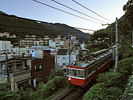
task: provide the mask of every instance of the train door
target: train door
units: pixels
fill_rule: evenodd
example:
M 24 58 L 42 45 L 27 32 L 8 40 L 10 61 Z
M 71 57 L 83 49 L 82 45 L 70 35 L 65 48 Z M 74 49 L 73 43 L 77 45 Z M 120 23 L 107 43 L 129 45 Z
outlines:
M 96 78 L 98 74 L 98 65 L 95 66 Z

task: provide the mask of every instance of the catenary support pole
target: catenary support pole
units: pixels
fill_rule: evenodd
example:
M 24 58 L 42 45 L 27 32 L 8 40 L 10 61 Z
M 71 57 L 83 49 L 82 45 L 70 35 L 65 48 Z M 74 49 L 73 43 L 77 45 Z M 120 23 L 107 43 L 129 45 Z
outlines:
M 116 49 L 115 62 L 115 72 L 117 72 L 118 62 L 118 28 L 117 17 L 116 19 Z
M 68 34 L 69 44 L 69 65 L 70 63 L 70 34 Z
M 6 58 L 6 62 L 7 74 L 7 79 L 8 83 L 10 83 L 10 79 L 9 70 L 8 62 L 7 49 L 7 44 L 5 44 L 5 50 Z

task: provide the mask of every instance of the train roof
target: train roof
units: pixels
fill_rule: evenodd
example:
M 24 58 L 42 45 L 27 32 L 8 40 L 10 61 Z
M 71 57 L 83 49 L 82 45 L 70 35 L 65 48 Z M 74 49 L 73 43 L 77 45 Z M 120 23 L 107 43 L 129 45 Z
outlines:
M 80 69 L 84 69 L 89 66 L 93 64 L 95 62 L 101 59 L 102 58 L 103 58 L 109 54 L 111 54 L 111 51 L 109 51 L 103 54 L 98 56 L 99 57 L 94 57 L 90 59 L 86 60 L 80 60 L 66 66 L 69 68 L 75 68 Z
M 96 56 L 102 53 L 106 53 L 105 52 L 109 50 L 107 49 L 103 49 L 98 51 L 97 51 L 93 53 L 91 53 L 91 55 Z

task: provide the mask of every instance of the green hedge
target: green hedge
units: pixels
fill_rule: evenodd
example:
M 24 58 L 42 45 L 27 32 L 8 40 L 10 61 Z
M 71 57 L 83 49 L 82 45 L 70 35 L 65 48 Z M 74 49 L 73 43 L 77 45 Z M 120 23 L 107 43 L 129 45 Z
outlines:
M 67 77 L 61 76 L 55 76 L 55 77 L 47 82 L 47 84 L 39 84 L 39 89 L 38 90 L 39 92 L 42 96 L 42 98 L 47 98 L 48 97 L 57 91 L 61 88 L 66 86 L 67 83 L 66 78 Z

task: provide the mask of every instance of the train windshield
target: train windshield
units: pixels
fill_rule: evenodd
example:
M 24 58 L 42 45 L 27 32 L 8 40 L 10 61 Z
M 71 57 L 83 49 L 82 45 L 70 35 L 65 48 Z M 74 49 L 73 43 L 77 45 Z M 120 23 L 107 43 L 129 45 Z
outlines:
M 83 78 L 84 76 L 84 71 L 82 70 L 71 69 L 67 69 L 67 75 L 77 77 Z

